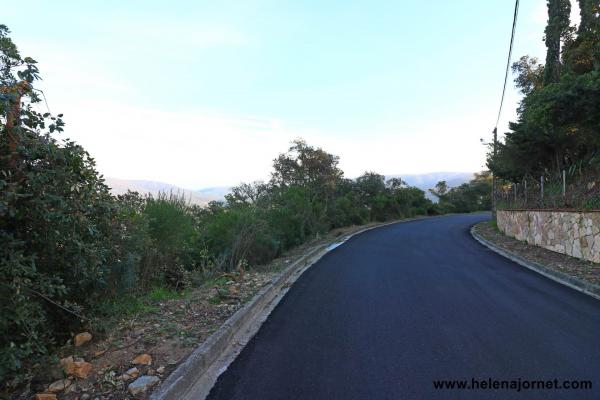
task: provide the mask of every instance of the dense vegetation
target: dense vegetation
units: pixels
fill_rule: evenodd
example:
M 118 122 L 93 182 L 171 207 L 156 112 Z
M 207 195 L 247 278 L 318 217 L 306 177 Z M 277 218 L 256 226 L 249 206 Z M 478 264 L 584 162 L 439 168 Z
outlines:
M 267 262 L 286 250 L 333 228 L 370 222 L 437 213 L 437 207 L 424 196 L 424 192 L 397 179 L 385 181 L 384 176 L 369 172 L 354 180 L 344 178 L 337 157 L 297 139 L 288 151 L 274 159 L 271 181 L 238 185 L 223 202 L 212 202 L 206 207 L 190 205 L 177 196 L 164 194 L 155 199 L 132 193 L 116 197 L 111 195 L 89 154 L 74 142 L 55 139 L 55 133 L 63 131 L 62 117 L 38 112 L 40 99 L 33 83 L 39 78 L 36 63 L 32 58 L 22 58 L 4 26 L 0 26 L 0 252 L 0 380 L 6 383 L 24 364 L 48 352 L 52 345 L 62 343 L 84 325 L 88 325 L 113 302 L 127 294 L 165 285 L 178 289 L 201 282 L 212 274 Z
M 441 213 L 461 213 L 490 210 L 491 204 L 492 176 L 489 171 L 476 174 L 472 180 L 459 186 L 450 189 L 445 181 L 441 181 L 437 183 L 435 188 L 430 189 L 431 193 L 438 198 L 437 210 Z
M 572 175 L 598 169 L 600 142 L 600 2 L 596 0 L 579 0 L 581 23 L 577 26 L 571 26 L 569 19 L 571 4 L 569 0 L 548 0 L 548 23 L 544 33 L 547 50 L 546 63 L 542 64 L 535 58 L 525 56 L 511 66 L 516 76 L 515 83 L 524 96 L 518 109 L 518 120 L 510 124 L 510 131 L 506 133 L 504 141 L 499 144 L 496 156 L 491 150 L 488 157 L 488 166 L 497 177 L 516 183 L 528 177 L 534 177 L 539 181 L 539 176 L 558 177 L 564 169 Z
M 424 192 L 396 178 L 386 181 L 383 175 L 368 171 L 356 179 L 346 179 L 338 166 L 338 157 L 299 140 L 294 141 L 289 150 L 275 158 L 270 181 L 235 186 L 222 202 L 211 202 L 205 207 L 189 204 L 182 198 L 172 194 L 162 194 L 155 198 L 132 192 L 114 197 L 96 170 L 94 161 L 82 147 L 68 140 L 60 140 L 55 137 L 64 127 L 62 117 L 38 112 L 40 99 L 34 84 L 39 77 L 36 62 L 30 58 L 22 58 L 9 36 L 8 28 L 0 25 L 0 300 L 0 380 L 9 386 L 17 383 L 18 372 L 84 327 L 99 330 L 98 319 L 114 310 L 114 302 L 125 301 L 133 294 L 164 286 L 179 290 L 203 282 L 214 274 L 266 263 L 287 250 L 334 228 L 446 212 L 460 212 L 484 209 L 489 206 L 488 175 L 478 175 L 474 181 L 455 189 L 435 192 L 441 203 L 435 204 L 426 198 Z

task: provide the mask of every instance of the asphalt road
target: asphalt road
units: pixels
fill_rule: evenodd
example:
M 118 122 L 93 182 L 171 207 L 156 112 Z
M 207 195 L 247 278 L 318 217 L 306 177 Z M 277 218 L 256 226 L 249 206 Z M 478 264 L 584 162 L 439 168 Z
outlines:
M 551 281 L 492 252 L 472 239 L 468 231 L 471 225 L 489 217 L 483 213 L 442 217 L 387 226 L 358 235 L 328 254 L 302 275 L 240 355 L 220 377 L 209 395 L 209 399 L 344 399 L 558 399 L 600 399 L 600 301 Z M 434 389 L 433 380 L 472 379 L 505 380 L 592 380 L 593 390 L 500 390 Z

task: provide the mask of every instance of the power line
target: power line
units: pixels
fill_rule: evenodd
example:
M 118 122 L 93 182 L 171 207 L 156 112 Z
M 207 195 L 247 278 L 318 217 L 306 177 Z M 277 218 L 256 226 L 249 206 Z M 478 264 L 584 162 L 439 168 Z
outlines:
M 509 72 L 514 40 L 517 20 L 519 7 L 519 0 L 515 0 L 515 5 L 512 28 L 511 38 L 510 42 L 508 55 L 506 67 L 503 87 L 500 105 L 498 113 L 497 120 L 495 126 L 497 130 L 497 128 L 501 115 L 508 77 Z
M 515 0 L 515 5 L 512 28 L 511 37 L 508 54 L 501 100 L 496 123 L 493 132 L 493 156 L 495 160 L 497 152 L 497 129 L 501 114 L 502 111 L 505 94 L 513 48 L 519 5 L 519 0 Z M 497 184 L 496 179 L 496 175 L 494 172 L 492 182 L 492 192 L 491 196 L 492 206 L 492 214 L 495 219 L 496 216 L 496 188 Z

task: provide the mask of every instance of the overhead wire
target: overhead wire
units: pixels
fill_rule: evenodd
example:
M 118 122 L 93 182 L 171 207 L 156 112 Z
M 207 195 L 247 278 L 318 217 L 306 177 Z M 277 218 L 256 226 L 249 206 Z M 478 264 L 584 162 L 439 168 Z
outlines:
M 497 120 L 495 126 L 496 131 L 500 120 L 504 101 L 510 66 L 511 59 L 515 36 L 516 26 L 518 17 L 519 5 L 519 0 L 515 0 L 515 5 L 513 19 L 511 36 L 506 66 L 503 86 L 501 99 L 498 113 Z

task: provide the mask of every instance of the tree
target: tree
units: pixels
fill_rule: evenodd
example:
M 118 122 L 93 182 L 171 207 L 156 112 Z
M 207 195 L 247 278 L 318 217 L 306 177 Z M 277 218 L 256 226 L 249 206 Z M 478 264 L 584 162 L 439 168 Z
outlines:
M 338 167 L 339 157 L 326 152 L 320 148 L 311 147 L 303 140 L 297 138 L 292 144 L 287 153 L 280 154 L 273 162 L 273 170 L 270 183 L 275 201 L 281 207 L 285 207 L 287 201 L 291 201 L 297 209 L 301 210 L 302 219 L 301 226 L 302 236 L 330 228 L 330 223 L 324 220 L 333 204 L 337 187 L 343 178 L 343 171 Z
M 445 212 L 468 212 L 488 210 L 491 209 L 491 199 L 492 177 L 490 171 L 484 171 L 475 174 L 473 179 L 468 182 L 454 188 L 448 189 L 445 182 L 438 182 L 435 189 L 429 190 L 439 198 L 439 207 Z
M 259 201 L 260 197 L 266 194 L 269 189 L 268 185 L 260 181 L 256 181 L 251 184 L 245 183 L 241 183 L 240 185 L 233 187 L 229 193 L 224 196 L 229 206 L 242 205 L 248 205 L 255 204 Z
M 580 16 L 580 23 L 578 31 L 579 34 L 592 32 L 598 28 L 598 15 L 600 11 L 600 2 L 597 0 L 579 0 Z
M 115 203 L 102 179 L 96 171 L 94 161 L 84 149 L 71 141 L 58 142 L 50 133 L 62 131 L 63 123 L 60 115 L 56 117 L 35 111 L 39 100 L 34 84 L 39 77 L 36 62 L 28 57 L 22 58 L 8 35 L 10 30 L 0 24 L 0 268 L 0 369 L 0 381 L 21 367 L 25 358 L 45 353 L 48 344 L 57 339 L 64 340 L 72 328 L 81 324 L 82 320 L 67 312 L 63 308 L 84 312 L 105 293 L 107 281 L 117 261 L 117 250 L 114 244 L 122 235 Z
M 516 76 L 514 81 L 517 88 L 526 96 L 530 94 L 535 90 L 540 90 L 543 84 L 544 66 L 540 64 L 538 59 L 534 57 L 522 56 L 518 61 L 512 64 L 512 71 Z
M 503 142 L 498 144 L 495 151 L 488 152 L 488 166 L 496 176 L 511 182 L 519 182 L 526 176 L 554 175 L 559 176 L 562 170 L 578 165 L 592 165 L 600 150 L 600 138 L 598 134 L 600 123 L 600 116 L 597 111 L 600 107 L 600 33 L 598 29 L 598 0 L 580 0 L 582 23 L 577 31 L 568 26 L 569 2 L 565 0 L 548 0 L 549 18 L 545 32 L 548 52 L 546 66 L 541 66 L 535 59 L 525 56 L 513 65 L 513 71 L 516 75 L 515 83 L 524 95 L 518 109 L 518 120 L 510 123 Z
M 435 188 L 429 189 L 429 192 L 435 196 L 439 199 L 441 199 L 445 196 L 448 191 L 448 186 L 446 181 L 440 181 L 436 184 Z
M 560 78 L 560 68 L 561 40 L 565 38 L 570 31 L 569 20 L 571 6 L 569 0 L 547 0 L 548 16 L 548 22 L 545 31 L 545 41 L 547 49 L 545 69 L 544 70 L 544 84 L 557 83 Z
M 307 187 L 316 192 L 329 192 L 333 190 L 338 182 L 343 176 L 343 172 L 338 167 L 339 157 L 328 153 L 319 148 L 315 148 L 306 144 L 305 140 L 297 139 L 292 144 L 287 153 L 281 154 L 275 159 L 273 164 L 272 183 L 276 186 L 286 187 L 293 186 L 298 186 Z

